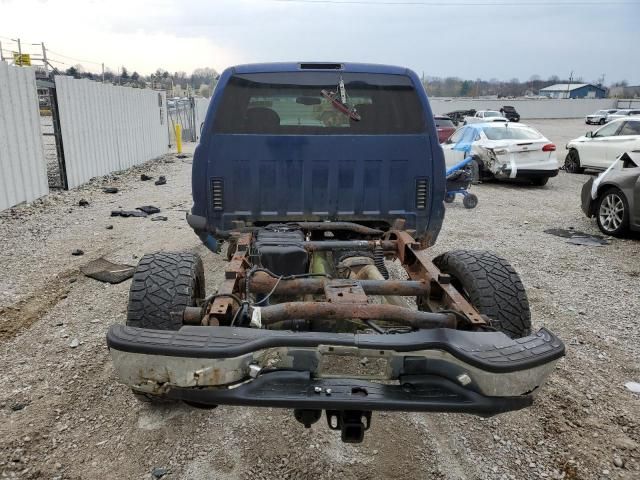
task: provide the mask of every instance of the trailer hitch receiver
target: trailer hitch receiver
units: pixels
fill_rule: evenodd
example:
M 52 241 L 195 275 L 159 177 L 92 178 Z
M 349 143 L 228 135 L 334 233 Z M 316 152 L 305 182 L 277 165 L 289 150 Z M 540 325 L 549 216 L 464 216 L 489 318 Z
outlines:
M 364 436 L 364 432 L 370 428 L 372 415 L 372 411 L 354 410 L 347 410 L 343 411 L 335 410 L 327 410 L 326 415 L 329 428 L 333 430 L 341 430 L 341 440 L 346 443 L 362 443 Z

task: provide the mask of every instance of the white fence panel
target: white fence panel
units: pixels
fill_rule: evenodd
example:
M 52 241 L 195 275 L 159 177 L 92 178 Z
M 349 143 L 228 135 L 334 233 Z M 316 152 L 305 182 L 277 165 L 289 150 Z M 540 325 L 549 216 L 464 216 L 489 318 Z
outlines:
M 202 125 L 205 120 L 210 101 L 210 99 L 206 98 L 194 98 L 195 119 L 196 137 L 199 142 L 200 138 L 200 134 Z
M 5 62 L 0 62 L 0 211 L 25 201 L 29 202 L 49 193 L 40 121 L 39 106 L 34 72 L 31 68 L 10 66 Z
M 429 101 L 434 114 L 440 115 L 457 110 L 498 110 L 504 105 L 512 105 L 524 119 L 580 118 L 601 109 L 607 109 L 616 108 L 617 99 L 486 99 L 460 98 L 448 99 L 431 97 Z
M 636 109 L 640 108 L 640 98 L 636 98 L 638 99 L 618 99 L 616 105 L 617 106 L 612 108 L 627 109 Z
M 77 187 L 93 178 L 131 167 L 167 153 L 169 141 L 167 126 L 166 98 L 163 92 L 104 84 L 84 79 L 80 80 L 58 75 L 55 79 L 68 184 L 69 188 Z

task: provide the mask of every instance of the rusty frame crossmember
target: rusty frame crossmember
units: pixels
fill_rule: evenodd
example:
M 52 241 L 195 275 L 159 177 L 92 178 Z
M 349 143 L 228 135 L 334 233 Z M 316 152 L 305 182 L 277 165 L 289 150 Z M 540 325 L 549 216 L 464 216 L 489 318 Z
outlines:
M 305 242 L 305 248 L 311 252 L 332 250 L 367 251 L 382 249 L 388 258 L 397 258 L 408 273 L 410 280 L 334 280 L 324 277 L 290 278 L 279 278 L 263 271 L 250 271 L 249 253 L 253 232 L 236 234 L 236 249 L 225 272 L 225 277 L 212 302 L 207 304 L 204 316 L 189 312 L 189 323 L 199 323 L 203 325 L 228 325 L 245 299 L 245 292 L 256 294 L 272 293 L 283 296 L 296 296 L 326 294 L 327 302 L 290 302 L 261 308 L 265 326 L 289 319 L 298 318 L 335 320 L 349 318 L 388 320 L 396 319 L 397 323 L 418 328 L 426 328 L 440 326 L 455 327 L 457 318 L 464 317 L 471 328 L 488 326 L 487 321 L 480 314 L 452 284 L 450 276 L 441 272 L 430 259 L 424 246 L 419 244 L 407 231 L 395 229 L 388 232 L 379 240 L 327 241 L 315 241 Z M 417 297 L 420 312 L 406 308 L 382 304 L 367 304 L 366 295 L 397 296 Z

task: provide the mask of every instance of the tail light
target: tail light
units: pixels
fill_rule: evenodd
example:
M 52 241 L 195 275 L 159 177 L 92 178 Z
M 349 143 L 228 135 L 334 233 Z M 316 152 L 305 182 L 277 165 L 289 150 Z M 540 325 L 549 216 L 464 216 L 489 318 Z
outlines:
M 428 192 L 428 178 L 416 178 L 416 209 L 426 209 L 427 204 Z
M 556 151 L 556 146 L 553 144 L 547 144 L 543 146 L 542 151 L 545 152 L 551 152 Z
M 218 211 L 223 210 L 224 182 L 222 178 L 212 178 L 211 181 L 212 205 L 213 211 Z

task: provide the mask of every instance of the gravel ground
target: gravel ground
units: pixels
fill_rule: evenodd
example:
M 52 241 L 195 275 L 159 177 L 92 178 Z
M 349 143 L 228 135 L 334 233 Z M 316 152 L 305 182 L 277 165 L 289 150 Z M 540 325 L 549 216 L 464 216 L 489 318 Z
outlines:
M 521 274 L 529 295 L 535 327 L 548 326 L 566 342 L 567 353 L 531 408 L 488 419 L 449 414 L 377 413 L 362 445 L 345 445 L 320 422 L 306 431 L 288 411 L 221 407 L 213 411 L 155 408 L 137 403 L 124 386 L 117 385 L 103 337 L 109 324 L 124 322 L 129 282 L 109 286 L 79 275 L 79 267 L 98 257 L 134 264 L 143 253 L 158 250 L 190 250 L 203 255 L 209 291 L 221 280 L 225 263 L 203 248 L 183 220 L 190 203 L 190 160 L 169 156 L 134 169 L 0 214 L 0 366 L 0 478 L 112 479 L 153 478 L 152 472 L 176 479 L 261 478 L 372 479 L 402 477 L 408 479 L 635 479 L 640 477 L 640 397 L 624 388 L 625 381 L 640 381 L 640 336 L 638 327 L 640 260 L 640 244 L 637 239 L 614 239 L 605 247 L 580 247 L 542 232 L 549 227 L 573 228 L 597 234 L 595 223 L 585 218 L 579 208 L 579 191 L 587 176 L 561 173 L 543 189 L 510 184 L 485 184 L 474 187 L 480 203 L 475 210 L 465 210 L 459 200 L 447 206 L 445 226 L 432 255 L 457 248 L 494 250 L 508 259 Z M 563 149 L 564 142 L 587 130 L 581 121 L 529 121 Z M 151 222 L 149 218 L 110 218 L 110 210 L 150 204 L 160 207 L 168 222 Z M 168 184 L 160 186 L 138 180 L 141 172 L 154 176 L 167 175 Z M 111 195 L 101 192 L 106 185 L 119 187 L 120 194 Z M 83 197 L 91 203 L 86 209 L 76 205 Z M 84 256 L 71 256 L 72 249 L 84 249 Z

